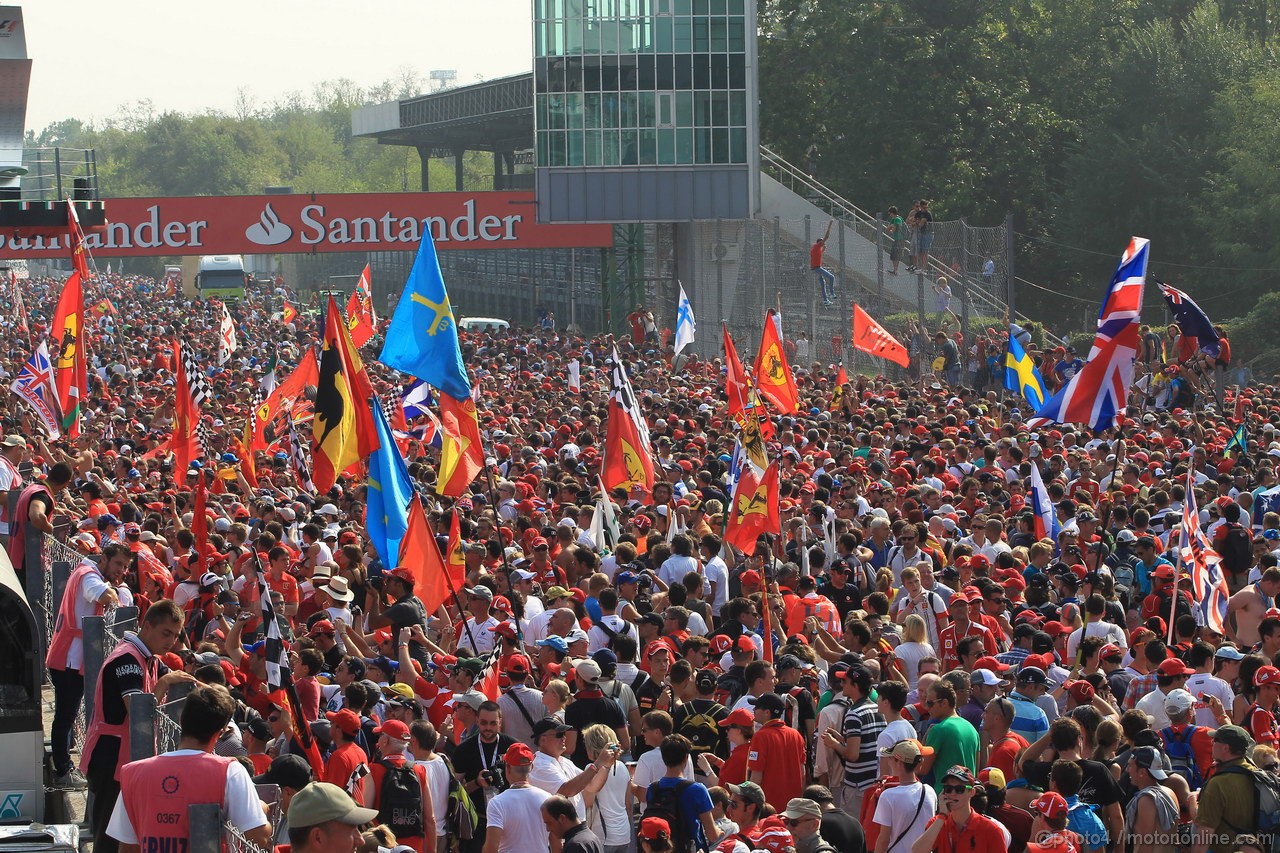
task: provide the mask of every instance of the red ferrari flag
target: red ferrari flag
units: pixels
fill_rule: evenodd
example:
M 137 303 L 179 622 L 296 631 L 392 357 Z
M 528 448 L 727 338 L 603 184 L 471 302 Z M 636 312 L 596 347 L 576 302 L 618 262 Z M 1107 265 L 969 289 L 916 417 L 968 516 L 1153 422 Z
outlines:
M 652 457 L 647 453 L 637 425 L 631 413 L 616 394 L 610 400 L 607 412 L 606 432 L 603 469 L 601 475 L 605 488 L 610 492 L 621 486 L 629 494 L 634 486 L 639 485 L 648 493 L 652 492 L 655 481 L 655 471 Z
M 317 387 L 319 379 L 319 365 L 314 350 L 309 348 L 302 360 L 288 377 L 274 388 L 265 401 L 254 410 L 251 420 L 253 421 L 253 434 L 250 446 L 253 450 L 265 449 L 280 436 L 272 433 L 272 426 L 282 412 L 290 416 L 295 404 L 303 398 L 308 386 Z
M 323 346 L 320 361 L 312 434 L 313 480 L 319 493 L 323 494 L 331 488 L 340 474 L 365 459 L 377 449 L 379 444 L 370 402 L 373 392 L 358 351 L 352 343 L 335 301 L 330 295 Z
M 474 398 L 468 397 L 459 401 L 441 390 L 439 394 L 440 421 L 443 432 L 439 468 L 436 487 L 437 494 L 456 498 L 466 493 L 469 486 L 484 466 L 484 453 Z
M 781 530 L 779 507 L 779 464 L 774 460 L 761 475 L 750 465 L 744 466 L 733 492 L 724 538 L 725 542 L 746 553 L 752 553 L 759 535 L 767 533 L 776 534 Z
M 86 283 L 91 277 L 88 265 L 88 256 L 83 244 L 84 235 L 79 222 L 78 213 L 73 202 L 67 199 L 69 236 L 72 253 L 71 258 L 74 269 Z
M 461 535 L 459 515 L 456 510 L 451 513 L 451 520 L 447 550 L 445 561 L 451 585 L 455 589 L 465 586 L 466 571 L 465 564 L 465 554 Z
M 845 367 L 841 364 L 834 382 L 833 392 L 830 410 L 834 412 L 839 410 L 844 402 L 845 392 L 844 386 L 848 384 L 849 380 Z
M 736 419 L 749 407 L 750 383 L 731 336 L 726 325 L 723 329 L 726 371 L 726 392 L 728 399 L 729 416 Z
M 299 313 L 292 303 L 285 302 L 283 308 L 281 316 L 281 321 L 286 325 L 291 323 L 297 318 Z
M 203 402 L 211 395 L 195 354 L 183 339 L 174 339 L 172 343 L 175 381 L 175 415 L 170 446 L 175 457 L 175 472 L 186 472 L 192 462 L 205 456 L 207 434 L 203 426 L 201 413 Z M 179 483 L 185 474 L 178 473 Z
M 373 306 L 371 295 L 371 279 L 370 268 L 367 263 L 346 306 L 347 324 L 354 345 L 360 347 L 367 343 L 376 334 L 377 318 Z
M 409 503 L 406 533 L 402 539 L 398 564 L 408 568 L 414 576 L 414 593 L 423 604 L 427 613 L 432 616 L 451 598 L 453 591 L 450 586 L 443 557 L 429 527 L 420 499 L 415 497 Z
M 766 315 L 762 339 L 754 367 L 754 377 L 758 393 L 770 402 L 783 414 L 793 414 L 799 411 L 799 395 L 797 386 L 788 364 L 777 325 L 774 321 L 774 312 L 771 308 Z
M 855 304 L 853 319 L 853 347 L 874 356 L 887 359 L 905 368 L 909 365 L 909 352 L 904 346 L 859 306 Z
M 56 343 L 56 354 L 52 360 L 59 406 L 62 413 L 62 431 L 69 438 L 77 438 L 80 434 L 80 419 L 81 403 L 87 392 L 87 372 L 84 348 L 85 336 L 85 313 L 82 275 L 77 270 L 67 278 L 57 305 L 50 332 Z

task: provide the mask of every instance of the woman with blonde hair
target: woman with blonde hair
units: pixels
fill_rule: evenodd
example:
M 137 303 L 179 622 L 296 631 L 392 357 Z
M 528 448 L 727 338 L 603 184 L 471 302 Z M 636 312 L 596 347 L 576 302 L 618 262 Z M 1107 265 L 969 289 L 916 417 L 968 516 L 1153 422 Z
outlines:
M 586 824 L 602 842 L 604 853 L 626 853 L 631 842 L 630 800 L 631 775 L 626 765 L 618 760 L 610 764 L 607 777 L 602 787 L 596 792 L 584 791 L 584 798 L 587 808 Z M 611 751 L 618 755 L 622 751 L 614 730 L 605 724 L 594 724 L 583 730 L 582 737 L 588 759 L 593 762 L 604 752 Z
M 567 683 L 560 679 L 554 679 L 546 685 L 543 691 L 542 699 L 549 716 L 553 716 L 562 723 L 564 722 L 564 710 L 570 701 L 570 691 Z
M 936 656 L 936 651 L 928 642 L 927 628 L 924 619 L 918 614 L 912 613 L 907 616 L 903 623 L 903 642 L 894 649 L 894 655 L 906 677 L 909 688 L 916 689 L 919 662 L 925 658 Z

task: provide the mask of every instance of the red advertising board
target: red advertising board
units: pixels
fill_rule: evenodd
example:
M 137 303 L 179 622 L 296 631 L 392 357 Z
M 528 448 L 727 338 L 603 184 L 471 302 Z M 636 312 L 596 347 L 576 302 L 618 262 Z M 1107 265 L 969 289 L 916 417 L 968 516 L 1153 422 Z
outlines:
M 108 226 L 88 235 L 87 245 L 96 257 L 390 251 L 414 251 L 428 228 L 438 249 L 578 248 L 612 246 L 612 228 L 607 225 L 553 225 L 536 223 L 533 193 L 506 192 L 285 195 L 104 199 Z M 68 253 L 66 237 L 43 237 L 0 230 L 0 257 L 12 259 L 55 257 Z

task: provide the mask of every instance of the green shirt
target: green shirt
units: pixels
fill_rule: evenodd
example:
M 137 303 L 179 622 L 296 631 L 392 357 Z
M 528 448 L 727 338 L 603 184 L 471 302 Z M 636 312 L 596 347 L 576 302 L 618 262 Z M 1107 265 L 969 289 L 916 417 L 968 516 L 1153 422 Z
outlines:
M 971 723 L 956 714 L 932 725 L 927 732 L 925 745 L 933 748 L 935 752 L 932 768 L 935 789 L 940 790 L 944 773 L 953 766 L 960 765 L 967 767 L 976 775 L 979 744 L 979 734 Z
M 903 218 L 899 214 L 889 221 L 890 231 L 889 235 L 892 240 L 897 241 L 904 239 L 905 235 L 905 223 Z
M 1250 775 L 1223 772 L 1226 768 L 1243 767 L 1252 770 L 1254 765 L 1243 759 L 1236 759 L 1222 765 L 1206 783 L 1199 796 L 1199 808 L 1195 822 L 1199 825 L 1212 828 L 1219 838 L 1232 838 L 1239 833 L 1253 832 L 1256 827 L 1256 813 L 1254 807 L 1254 784 Z M 1229 853 L 1236 849 L 1233 843 L 1211 844 L 1209 849 L 1218 853 Z

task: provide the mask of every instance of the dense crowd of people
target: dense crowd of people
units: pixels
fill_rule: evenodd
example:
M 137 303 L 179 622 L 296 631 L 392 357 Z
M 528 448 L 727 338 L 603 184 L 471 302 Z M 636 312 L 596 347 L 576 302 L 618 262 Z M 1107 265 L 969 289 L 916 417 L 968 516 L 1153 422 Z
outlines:
M 1280 515 L 1274 510 L 1280 405 L 1273 387 L 1246 390 L 1243 448 L 1231 419 L 1191 409 L 1149 412 L 1138 399 L 1116 429 L 1097 436 L 1066 424 L 1030 431 L 1018 400 L 929 376 L 900 384 L 865 375 L 837 388 L 835 365 L 795 363 L 802 413 L 775 417 L 767 453 L 781 464 L 780 528 L 743 553 L 725 543 L 736 426 L 727 415 L 721 359 L 691 358 L 674 371 L 643 308 L 633 336 L 580 338 L 546 329 L 460 335 L 477 394 L 488 468 L 459 500 L 434 495 L 439 452 L 407 430 L 408 467 L 443 551 L 456 518 L 466 581 L 440 610 L 426 612 L 409 569 L 379 561 L 365 525 L 367 484 L 361 476 L 314 495 L 283 445 L 244 460 L 235 444 L 266 373 L 285 375 L 317 341 L 313 311 L 282 323 L 283 288 L 251 293 L 231 308 L 241 349 L 217 365 L 219 306 L 165 293 L 146 277 L 104 276 L 91 285 L 86 302 L 110 301 L 83 336 L 92 370 L 79 439 L 49 441 L 16 396 L 1 402 L 0 484 L 21 496 L 1 521 L 15 538 L 27 524 L 65 538 L 85 556 L 66 588 L 47 660 L 55 701 L 53 785 L 92 791 L 95 853 L 186 838 L 186 803 L 213 801 L 251 842 L 303 851 L 392 850 L 522 853 L 929 851 L 1265 850 L 1275 825 L 1280 703 Z M 615 344 L 640 400 L 661 478 L 652 490 L 610 493 L 621 536 L 609 543 L 594 531 L 611 355 Z M 195 349 L 212 392 L 204 407 L 209 446 L 202 466 L 175 472 L 163 447 L 173 425 L 175 335 Z M 74 742 L 73 723 L 84 693 L 82 619 L 126 603 L 140 607 L 139 629 L 119 642 L 97 678 L 96 712 L 84 743 Z M 161 698 L 186 683 L 179 750 L 129 763 L 128 696 L 147 690 Z M 1190 499 L 1232 585 L 1221 633 L 1199 605 L 1178 540 Z M 13 283 L 29 314 L 6 329 L 4 372 L 12 376 L 45 334 L 60 285 L 49 279 Z M 295 696 L 270 689 L 261 590 L 285 639 Z M 376 393 L 396 401 L 407 378 L 381 367 L 370 344 L 365 359 Z M 1030 489 L 1037 467 L 1056 519 L 1039 533 Z M 252 782 L 277 784 L 282 820 L 273 826 Z M 194 517 L 193 481 L 207 469 L 214 479 L 203 517 Z M 21 576 L 40 571 L 19 549 L 9 551 Z M 568 361 L 581 363 L 582 391 L 569 390 Z

